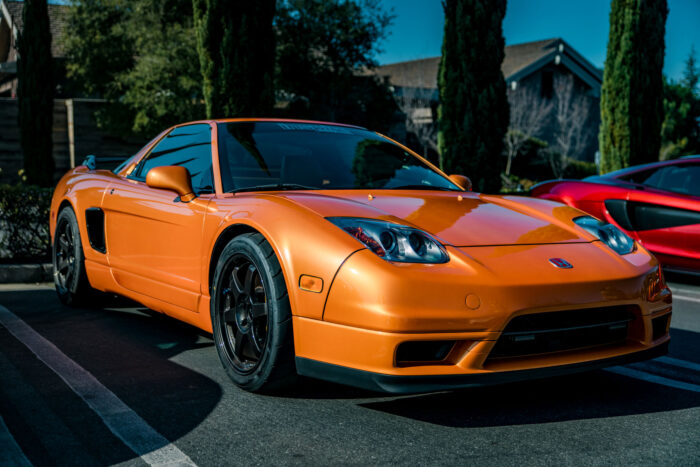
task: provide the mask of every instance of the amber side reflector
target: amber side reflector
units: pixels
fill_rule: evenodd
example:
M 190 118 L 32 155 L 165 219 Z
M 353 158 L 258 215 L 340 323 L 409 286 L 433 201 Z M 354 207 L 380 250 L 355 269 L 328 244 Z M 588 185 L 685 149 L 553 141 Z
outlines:
M 318 293 L 322 292 L 323 286 L 323 280 L 318 277 L 307 275 L 301 275 L 299 279 L 299 285 L 300 289 L 311 292 Z

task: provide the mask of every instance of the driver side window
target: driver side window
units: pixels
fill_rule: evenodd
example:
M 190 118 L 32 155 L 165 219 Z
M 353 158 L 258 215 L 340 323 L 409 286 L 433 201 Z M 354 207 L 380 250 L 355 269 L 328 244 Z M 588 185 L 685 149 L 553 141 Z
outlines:
M 148 172 L 151 168 L 163 166 L 183 166 L 189 170 L 192 180 L 192 186 L 197 194 L 214 193 L 213 180 L 211 144 L 211 130 L 209 124 L 195 124 L 175 128 L 158 143 L 151 150 L 133 171 L 129 177 L 136 180 L 144 181 Z

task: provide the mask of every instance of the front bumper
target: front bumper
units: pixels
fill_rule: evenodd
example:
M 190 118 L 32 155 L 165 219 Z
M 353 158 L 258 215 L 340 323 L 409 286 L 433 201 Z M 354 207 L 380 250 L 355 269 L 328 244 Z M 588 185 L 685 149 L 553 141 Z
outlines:
M 637 359 L 651 358 L 668 346 L 672 296 L 668 290 L 653 301 L 647 300 L 647 283 L 659 271 L 656 261 L 643 249 L 624 257 L 613 254 L 600 242 L 582 244 L 531 245 L 456 249 L 448 246 L 452 261 L 438 265 L 389 264 L 364 249 L 348 258 L 331 284 L 322 320 L 293 316 L 295 347 L 299 373 L 371 389 L 393 392 L 419 392 L 540 377 L 614 365 Z M 567 335 L 555 337 L 566 344 L 553 343 L 555 348 L 503 355 L 503 351 L 494 351 L 509 323 L 527 315 L 547 315 L 565 312 L 574 315 L 594 314 L 609 308 L 622 308 L 634 316 L 622 337 L 607 341 L 586 340 L 574 334 L 575 345 L 569 345 Z M 411 359 L 399 358 L 401 346 L 421 341 L 437 341 L 451 346 L 448 355 L 439 358 Z M 547 260 L 562 256 L 575 265 L 573 269 L 555 269 Z M 566 330 L 568 323 L 554 327 Z
M 301 357 L 296 357 L 297 373 L 303 375 L 373 391 L 397 394 L 412 394 L 507 383 L 525 380 L 559 376 L 651 359 L 664 355 L 668 352 L 669 341 L 651 348 L 613 357 L 552 367 L 536 368 L 514 371 L 491 373 L 432 375 L 391 375 L 360 370 L 322 362 Z

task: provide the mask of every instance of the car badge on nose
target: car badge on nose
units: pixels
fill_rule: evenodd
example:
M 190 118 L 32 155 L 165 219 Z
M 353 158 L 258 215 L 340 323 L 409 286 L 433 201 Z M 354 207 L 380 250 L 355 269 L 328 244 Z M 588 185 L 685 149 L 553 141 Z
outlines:
M 567 261 L 561 258 L 550 258 L 549 261 L 551 264 L 558 268 L 562 268 L 566 269 L 573 268 L 573 265 Z

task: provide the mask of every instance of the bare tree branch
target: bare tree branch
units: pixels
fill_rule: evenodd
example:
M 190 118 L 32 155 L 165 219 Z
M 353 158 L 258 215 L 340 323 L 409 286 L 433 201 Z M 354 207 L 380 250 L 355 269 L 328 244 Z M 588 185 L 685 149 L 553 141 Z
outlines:
M 415 83 L 414 87 L 402 87 L 399 94 L 395 93 L 395 100 L 400 110 L 406 115 L 405 126 L 406 132 L 414 134 L 423 148 L 423 156 L 427 158 L 429 149 L 438 152 L 437 136 L 438 132 L 436 119 L 433 119 L 434 89 L 430 88 L 426 81 Z M 399 78 L 398 82 L 406 82 Z
M 590 104 L 589 98 L 580 92 L 576 92 L 573 75 L 563 76 L 559 75 L 555 78 L 554 89 L 556 96 L 555 116 L 557 125 L 557 130 L 548 155 L 549 162 L 556 177 L 562 178 L 568 166 L 570 160 L 578 155 L 585 149 L 591 129 L 586 125 L 589 116 Z
M 529 87 L 508 91 L 508 99 L 510 106 L 510 123 L 505 139 L 505 149 L 507 160 L 505 174 L 510 175 L 512 161 L 520 152 L 527 141 L 532 137 L 537 137 L 546 125 L 548 117 L 552 109 L 553 105 L 551 101 L 541 98 L 537 89 Z

